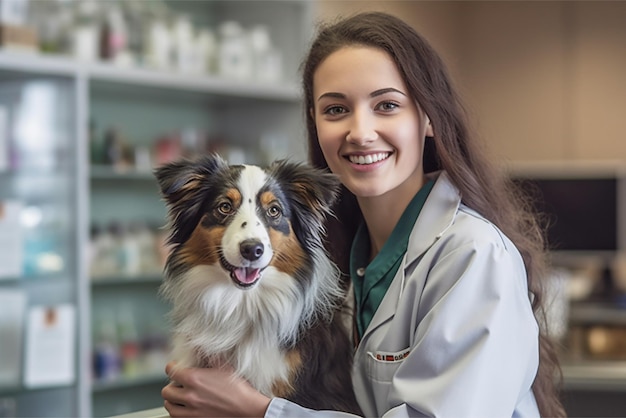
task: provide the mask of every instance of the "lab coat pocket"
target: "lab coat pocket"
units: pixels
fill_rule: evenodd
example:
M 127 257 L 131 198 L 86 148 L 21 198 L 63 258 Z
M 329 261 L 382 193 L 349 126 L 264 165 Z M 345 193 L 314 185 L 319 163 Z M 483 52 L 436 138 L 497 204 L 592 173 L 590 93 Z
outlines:
M 392 379 L 398 369 L 408 355 L 410 351 L 408 348 L 397 352 L 383 352 L 379 351 L 375 352 L 367 352 L 367 372 L 370 379 L 374 381 L 387 383 L 392 381 Z

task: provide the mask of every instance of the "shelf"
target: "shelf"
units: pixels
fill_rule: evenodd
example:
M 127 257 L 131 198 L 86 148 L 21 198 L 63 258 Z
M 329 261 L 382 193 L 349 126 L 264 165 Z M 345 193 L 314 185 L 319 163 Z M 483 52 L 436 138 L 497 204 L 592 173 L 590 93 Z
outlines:
M 167 382 L 167 376 L 163 373 L 156 373 L 130 378 L 121 378 L 108 382 L 104 382 L 94 381 L 92 388 L 94 393 L 99 393 L 109 391 L 125 389 L 147 385 L 160 384 L 165 385 Z
M 146 274 L 134 276 L 127 276 L 121 275 L 97 277 L 93 277 L 91 281 L 92 286 L 103 287 L 108 286 L 131 285 L 135 285 L 148 284 L 157 285 L 161 283 L 163 278 L 161 274 L 156 273 L 154 274 Z
M 79 61 L 69 57 L 48 55 L 0 50 L 0 69 L 24 73 L 59 76 L 83 76 L 93 81 L 118 83 L 131 85 L 218 95 L 233 97 L 261 99 L 290 102 L 300 102 L 299 87 L 292 83 L 269 84 L 257 82 L 253 80 L 241 80 L 227 79 L 210 75 L 187 74 L 178 72 L 143 68 L 122 67 L 102 62 L 87 62 Z
M 300 98 L 299 90 L 297 86 L 286 84 L 264 84 L 250 80 L 236 80 L 207 75 L 188 74 L 168 71 L 139 68 L 122 68 L 106 63 L 89 63 L 83 65 L 88 76 L 94 80 L 145 86 L 208 93 L 247 98 L 262 98 L 270 100 L 291 101 L 298 102 Z
M 91 165 L 90 176 L 92 180 L 114 181 L 123 180 L 133 180 L 152 181 L 156 182 L 156 179 L 154 175 L 151 171 L 141 171 L 134 168 L 123 169 L 119 169 L 106 165 Z
M 33 387 L 27 387 L 20 383 L 21 384 L 9 385 L 0 386 L 0 397 L 7 396 L 11 396 L 20 394 L 26 390 L 31 391 L 46 391 L 52 389 L 62 389 L 67 388 L 73 385 L 60 384 L 62 385 L 48 385 Z
M 24 389 L 21 385 L 0 385 L 0 397 L 4 396 L 8 396 L 19 393 Z
M 570 324 L 583 324 L 614 325 L 622 325 L 626 326 L 626 309 L 623 309 L 617 306 L 599 302 L 597 303 L 572 303 L 570 306 L 569 318 Z
M 0 49 L 0 69 L 24 73 L 31 75 L 49 75 L 73 77 L 77 75 L 78 67 L 76 62 L 65 57 L 49 56 L 45 56 L 35 53 L 27 52 L 5 51 Z
M 626 361 L 588 361 L 586 362 L 575 362 L 562 364 L 563 380 L 564 389 L 571 390 L 626 391 Z
M 61 226 L 67 233 L 67 267 L 61 272 L 48 275 L 0 279 L 0 289 L 17 288 L 26 291 L 29 305 L 73 303 L 77 309 L 76 383 L 60 392 L 52 389 L 32 390 L 18 383 L 0 389 L 0 397 L 16 395 L 16 416 L 113 416 L 125 411 L 136 411 L 162 403 L 159 393 L 168 380 L 161 366 L 137 368 L 145 374 L 113 381 L 95 381 L 91 370 L 94 328 L 104 321 L 115 326 L 127 312 L 135 318 L 137 329 L 152 329 L 165 339 L 169 337 L 167 315 L 171 309 L 158 292 L 164 276 L 157 263 L 147 266 L 152 272 L 138 275 L 111 274 L 100 277 L 90 276 L 89 253 L 90 226 L 106 226 L 115 220 L 128 226 L 137 221 L 160 226 L 166 221 L 167 211 L 151 166 L 123 170 L 91 163 L 92 145 L 99 146 L 108 127 L 117 127 L 129 149 L 143 147 L 152 150 L 160 138 L 192 129 L 221 145 L 244 148 L 254 158 L 265 143 L 281 143 L 271 149 L 283 155 L 305 157 L 304 144 L 291 139 L 300 137 L 302 131 L 300 87 L 298 83 L 297 68 L 311 33 L 312 2 L 308 0 L 291 0 L 279 3 L 247 1 L 244 7 L 227 0 L 216 2 L 167 2 L 176 13 L 202 14 L 202 23 L 214 28 L 222 21 L 235 20 L 246 26 L 266 24 L 281 53 L 285 71 L 281 81 L 269 83 L 251 79 L 238 80 L 211 74 L 193 74 L 136 66 L 123 67 L 106 61 L 86 62 L 70 56 L 0 49 L 0 81 L 4 90 L 3 105 L 13 112 L 26 101 L 18 101 L 19 89 L 55 85 L 59 92 L 50 106 L 42 100 L 56 118 L 53 125 L 62 128 L 54 135 L 56 148 L 48 150 L 53 157 L 66 157 L 52 171 L 38 170 L 39 161 L 0 172 L 0 188 L 5 196 L 36 204 L 49 201 L 70 213 Z M 46 116 L 33 109 L 32 120 Z M 15 118 L 9 118 L 7 129 L 14 129 Z

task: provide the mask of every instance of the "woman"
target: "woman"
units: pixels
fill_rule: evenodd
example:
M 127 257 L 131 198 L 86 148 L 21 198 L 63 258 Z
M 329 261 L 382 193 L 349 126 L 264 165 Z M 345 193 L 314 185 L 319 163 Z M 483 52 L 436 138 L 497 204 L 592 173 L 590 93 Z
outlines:
M 559 365 L 545 330 L 542 305 L 543 249 L 542 234 L 523 199 L 498 177 L 470 135 L 463 110 L 441 60 L 428 43 L 403 21 L 383 13 L 362 13 L 321 29 L 304 63 L 303 77 L 310 158 L 313 165 L 331 170 L 345 186 L 328 239 L 329 250 L 342 270 L 351 277 L 355 296 L 355 354 L 353 376 L 356 397 L 366 416 L 565 416 L 553 383 Z M 228 370 L 187 369 L 175 374 L 183 389 L 168 385 L 162 392 L 170 415 L 277 416 L 341 415 L 332 411 L 310 411 L 283 399 L 267 399 L 241 380 L 233 379 Z

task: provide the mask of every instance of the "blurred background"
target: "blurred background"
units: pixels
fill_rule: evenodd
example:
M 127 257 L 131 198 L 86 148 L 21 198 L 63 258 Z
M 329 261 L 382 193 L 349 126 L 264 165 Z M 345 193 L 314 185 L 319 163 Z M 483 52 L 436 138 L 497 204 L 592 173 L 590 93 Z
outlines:
M 538 209 L 545 214 L 553 271 L 550 283 L 549 325 L 563 361 L 564 401 L 570 416 L 626 416 L 626 142 L 621 138 L 626 129 L 626 81 L 622 72 L 626 65 L 626 1 L 466 1 L 194 0 L 0 0 L 0 417 L 71 416 L 107 416 L 160 406 L 168 344 L 167 306 L 157 293 L 167 249 L 164 243 L 165 208 L 152 173 L 154 167 L 180 157 L 216 151 L 231 161 L 263 164 L 277 158 L 307 159 L 299 85 L 299 66 L 318 21 L 366 10 L 383 10 L 404 18 L 429 40 L 445 60 L 485 146 L 507 175 L 535 195 Z

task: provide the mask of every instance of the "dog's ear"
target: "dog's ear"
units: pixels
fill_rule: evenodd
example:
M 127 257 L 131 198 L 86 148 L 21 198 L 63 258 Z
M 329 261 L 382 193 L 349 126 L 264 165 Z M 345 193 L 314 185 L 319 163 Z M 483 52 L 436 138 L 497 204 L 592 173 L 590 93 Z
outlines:
M 195 160 L 183 159 L 163 165 L 154 170 L 154 174 L 157 180 L 161 193 L 163 197 L 169 205 L 174 205 L 194 194 L 200 189 L 199 183 L 219 170 L 227 166 L 227 163 L 217 154 L 210 155 L 201 157 Z
M 214 174 L 223 169 L 227 169 L 228 165 L 225 160 L 214 154 L 194 160 L 182 160 L 166 164 L 156 169 L 154 173 L 159 185 L 161 193 L 168 207 L 168 215 L 172 230 L 170 241 L 175 244 L 184 241 L 192 231 L 199 220 L 207 189 L 212 188 Z
M 296 205 L 301 209 L 312 213 L 316 218 L 318 222 L 322 223 L 327 215 L 332 213 L 331 208 L 338 196 L 340 188 L 340 183 L 337 177 L 329 172 L 324 171 L 302 163 L 291 162 L 287 160 L 280 160 L 273 163 L 270 168 L 276 178 L 280 179 L 287 189 L 292 199 L 292 203 Z

